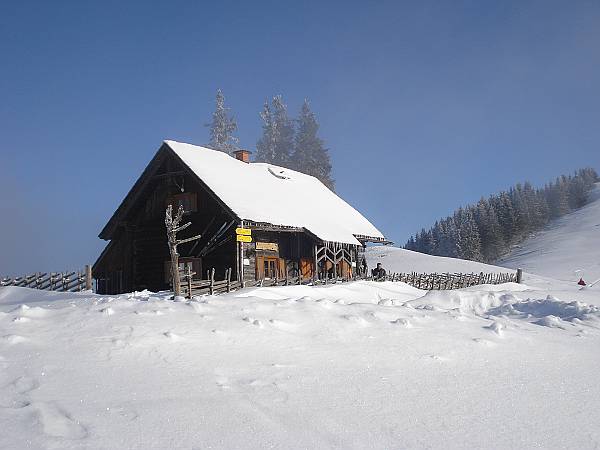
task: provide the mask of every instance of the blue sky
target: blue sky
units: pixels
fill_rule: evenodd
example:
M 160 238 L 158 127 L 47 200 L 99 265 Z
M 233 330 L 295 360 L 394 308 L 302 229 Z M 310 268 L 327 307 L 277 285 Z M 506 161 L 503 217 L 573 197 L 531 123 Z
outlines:
M 0 47 L 3 68 L 0 77 L 0 215 L 2 219 L 0 274 L 75 268 L 94 261 L 104 245 L 96 236 L 165 138 L 200 144 L 207 142 L 206 124 L 213 109 L 215 89 L 222 88 L 237 119 L 241 145 L 253 149 L 260 132 L 259 112 L 265 99 L 281 93 L 294 115 L 307 96 L 321 124 L 321 134 L 331 151 L 338 193 L 361 211 L 393 240 L 402 245 L 410 234 L 457 207 L 526 179 L 536 184 L 583 166 L 600 167 L 600 2 L 586 2 L 349 2 L 21 2 L 0 4 Z

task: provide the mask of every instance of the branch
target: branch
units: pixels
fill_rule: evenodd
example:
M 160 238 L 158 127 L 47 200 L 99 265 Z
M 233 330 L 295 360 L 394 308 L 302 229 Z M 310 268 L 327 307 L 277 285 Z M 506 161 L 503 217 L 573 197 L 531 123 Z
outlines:
M 176 243 L 177 245 L 189 242 L 194 240 L 202 238 L 201 237 L 201 235 L 198 235 L 196 236 L 181 240 L 177 240 Z
M 191 225 L 191 222 L 186 223 L 186 224 L 179 227 L 175 228 L 171 230 L 172 232 L 176 233 L 180 231 L 185 229 Z

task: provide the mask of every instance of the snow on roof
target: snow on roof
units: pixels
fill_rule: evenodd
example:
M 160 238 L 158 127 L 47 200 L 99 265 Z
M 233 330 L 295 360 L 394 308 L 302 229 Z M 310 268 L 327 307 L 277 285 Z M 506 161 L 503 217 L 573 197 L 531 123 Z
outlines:
M 358 244 L 356 236 L 384 239 L 383 234 L 355 209 L 330 190 L 316 178 L 296 171 L 265 163 L 244 163 L 222 152 L 175 141 L 164 141 L 192 171 L 242 220 L 267 223 L 279 226 L 302 227 L 325 241 L 353 244 Z

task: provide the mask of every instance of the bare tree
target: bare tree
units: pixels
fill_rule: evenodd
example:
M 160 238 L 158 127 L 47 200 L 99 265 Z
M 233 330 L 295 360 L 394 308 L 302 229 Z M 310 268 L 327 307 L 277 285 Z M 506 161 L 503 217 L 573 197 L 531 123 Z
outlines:
M 176 298 L 181 296 L 181 287 L 179 269 L 179 255 L 177 249 L 178 245 L 199 239 L 202 235 L 197 235 L 189 238 L 178 240 L 177 237 L 177 233 L 187 228 L 191 225 L 191 221 L 181 226 L 179 226 L 183 217 L 184 211 L 183 206 L 180 205 L 176 214 L 175 217 L 172 217 L 172 206 L 170 203 L 166 209 L 165 222 L 171 259 L 171 271 L 174 296 Z

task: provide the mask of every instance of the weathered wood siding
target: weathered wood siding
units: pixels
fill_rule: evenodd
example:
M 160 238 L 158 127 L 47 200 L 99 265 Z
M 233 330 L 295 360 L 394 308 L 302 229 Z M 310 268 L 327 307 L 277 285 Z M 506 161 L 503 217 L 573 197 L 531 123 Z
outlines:
M 170 288 L 165 276 L 164 263 L 170 259 L 164 222 L 165 209 L 169 198 L 180 193 L 183 187 L 184 192 L 195 193 L 197 210 L 184 216 L 184 222 L 192 221 L 192 225 L 180 234 L 182 238 L 198 234 L 204 234 L 199 241 L 181 245 L 179 251 L 182 257 L 199 255 L 207 243 L 224 224 L 228 224 L 234 219 L 207 190 L 173 158 L 167 158 L 158 171 L 146 185 L 138 199 L 130 208 L 108 246 L 94 266 L 94 278 L 103 280 L 106 287 L 105 293 L 114 293 L 145 289 L 156 291 Z M 234 233 L 232 229 L 226 235 L 229 240 L 222 243 L 211 252 L 202 256 L 202 267 L 207 268 L 235 268 L 236 249 Z

